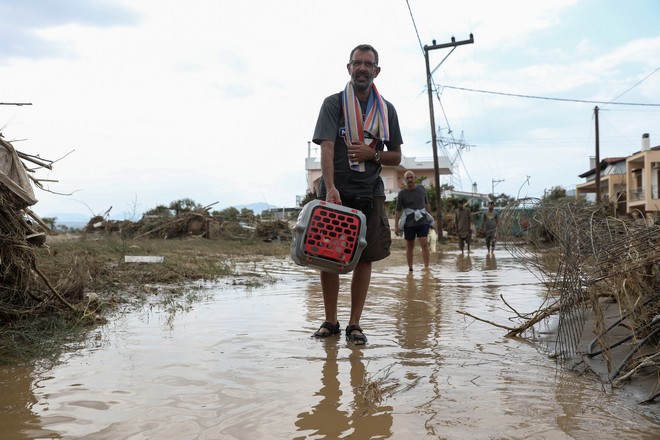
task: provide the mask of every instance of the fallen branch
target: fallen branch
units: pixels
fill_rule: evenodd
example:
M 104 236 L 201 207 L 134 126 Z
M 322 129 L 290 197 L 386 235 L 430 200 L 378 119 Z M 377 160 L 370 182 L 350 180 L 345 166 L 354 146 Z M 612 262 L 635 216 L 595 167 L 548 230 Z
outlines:
M 456 312 L 463 315 L 468 316 L 479 321 L 481 321 L 492 325 L 501 328 L 508 330 L 511 332 L 515 330 L 515 329 L 486 320 L 479 318 L 467 312 L 458 310 Z
M 500 297 L 501 299 L 508 308 L 516 314 L 516 316 L 522 319 L 526 318 L 523 316 L 514 308 L 507 302 L 502 294 L 500 294 Z
M 548 317 L 556 313 L 560 310 L 560 304 L 556 304 L 539 311 L 536 315 L 520 326 L 511 330 L 505 337 L 513 337 L 519 335 L 530 328 L 537 323 L 542 321 Z
M 22 159 L 33 163 L 41 167 L 46 168 L 50 170 L 52 170 L 52 161 L 45 161 L 41 158 L 37 156 L 26 154 L 16 150 L 17 155 Z
M 530 328 L 534 325 L 552 315 L 559 312 L 561 306 L 558 301 L 556 303 L 541 310 L 537 311 L 537 314 L 531 318 L 524 324 L 514 329 L 505 336 L 507 337 L 511 337 L 519 335 Z M 609 298 L 613 296 L 608 293 L 603 293 L 595 295 L 595 299 L 604 298 Z M 583 299 L 580 303 L 589 301 L 587 299 Z
M 653 403 L 659 396 L 660 398 L 660 392 L 656 392 L 647 399 L 639 403 L 642 404 L 648 404 Z
M 146 232 L 135 237 L 134 236 L 134 240 L 138 240 L 137 239 L 145 236 L 157 231 L 165 228 L 173 224 L 184 221 L 188 220 L 188 218 L 182 216 L 182 218 L 179 218 L 169 221 L 162 225 Z
M 196 216 L 205 219 L 214 221 L 218 221 L 212 217 L 210 217 L 207 213 L 203 214 L 199 212 L 189 211 L 184 214 L 153 229 L 137 236 L 132 239 L 134 240 L 143 237 L 152 233 L 166 228 L 174 224 L 190 220 L 190 216 Z
M 657 352 L 652 355 L 647 357 L 641 361 L 633 368 L 627 372 L 623 375 L 612 382 L 613 386 L 616 386 L 636 373 L 640 370 L 644 368 L 653 366 L 657 367 L 659 366 L 658 362 L 660 359 L 660 352 Z
M 40 276 L 47 286 L 55 296 L 71 310 L 76 311 L 76 309 L 67 301 L 57 291 L 52 285 L 49 280 L 46 276 L 38 267 L 34 261 L 33 264 L 33 270 Z
M 51 232 L 51 228 L 36 214 L 31 210 L 28 208 L 24 208 L 24 212 L 28 215 L 39 224 L 43 230 L 49 233 Z

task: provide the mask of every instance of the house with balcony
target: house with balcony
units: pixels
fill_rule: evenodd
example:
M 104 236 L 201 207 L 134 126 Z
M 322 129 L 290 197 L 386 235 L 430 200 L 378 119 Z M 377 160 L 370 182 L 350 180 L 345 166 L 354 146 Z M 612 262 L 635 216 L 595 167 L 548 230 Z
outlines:
M 628 200 L 627 212 L 630 213 L 636 210 L 646 213 L 654 212 L 657 215 L 660 211 L 660 196 L 659 192 L 660 170 L 660 146 L 650 148 L 650 140 L 647 133 L 643 139 L 642 149 L 638 152 L 628 157 L 626 161 L 627 172 L 626 177 Z
M 626 157 L 617 157 L 613 158 L 606 158 L 600 161 L 600 193 L 601 201 L 613 204 L 618 214 L 621 215 L 626 215 Z M 578 176 L 587 180 L 584 183 L 576 185 L 576 197 L 581 197 L 595 201 L 595 195 L 597 194 L 596 171 L 596 162 L 593 156 L 590 160 L 591 166 L 589 171 Z
M 601 201 L 615 204 L 616 212 L 620 214 L 631 214 L 635 212 L 640 212 L 646 216 L 651 215 L 658 217 L 660 213 L 660 196 L 659 192 L 660 176 L 660 146 L 650 147 L 650 137 L 646 132 L 642 137 L 642 143 L 641 150 L 627 157 L 610 158 L 602 160 L 599 165 L 600 171 L 599 176 Z M 595 161 L 592 161 L 592 169 L 578 176 L 586 179 L 586 182 L 576 185 L 576 197 L 584 197 L 590 193 L 596 193 L 596 172 Z
M 409 170 L 413 171 L 418 178 L 422 177 L 426 177 L 426 181 L 430 184 L 434 184 L 435 180 L 434 162 L 433 158 L 402 157 L 401 163 L 397 166 L 382 166 L 381 175 L 384 185 L 386 197 L 386 201 L 391 201 L 395 199 L 399 191 L 402 187 L 404 173 Z M 318 193 L 319 180 L 322 175 L 320 159 L 319 147 L 313 147 L 308 141 L 308 153 L 305 163 L 305 167 L 307 175 L 307 192 L 311 192 Z M 438 167 L 440 175 L 452 175 L 452 167 L 449 158 L 444 156 L 438 156 Z

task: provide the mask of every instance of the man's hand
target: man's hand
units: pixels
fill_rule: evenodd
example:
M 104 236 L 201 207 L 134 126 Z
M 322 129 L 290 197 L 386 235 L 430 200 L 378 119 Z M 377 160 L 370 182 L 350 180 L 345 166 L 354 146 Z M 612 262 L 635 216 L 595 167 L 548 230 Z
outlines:
M 336 187 L 327 190 L 326 201 L 330 203 L 333 203 L 341 205 L 342 203 L 341 199 L 340 194 Z
M 348 146 L 347 150 L 349 159 L 352 161 L 357 161 L 361 162 L 371 160 L 374 154 L 374 149 L 363 143 L 359 144 L 355 143 Z

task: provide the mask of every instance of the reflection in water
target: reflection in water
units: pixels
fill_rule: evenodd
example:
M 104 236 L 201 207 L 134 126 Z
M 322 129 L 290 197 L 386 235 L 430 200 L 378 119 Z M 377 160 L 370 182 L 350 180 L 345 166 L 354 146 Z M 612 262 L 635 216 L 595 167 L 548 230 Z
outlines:
M 467 255 L 462 254 L 458 254 L 457 257 L 456 263 L 456 267 L 459 272 L 469 272 L 472 268 L 472 260 L 469 254 Z
M 347 432 L 350 424 L 348 410 L 341 410 L 340 398 L 341 394 L 339 376 L 337 337 L 318 341 L 325 345 L 327 356 L 321 372 L 321 387 L 315 396 L 321 396 L 321 400 L 308 412 L 298 414 L 298 419 L 295 424 L 301 431 L 312 430 L 314 435 L 322 435 L 324 439 L 338 439 L 342 433 Z
M 401 312 L 396 314 L 398 332 L 400 336 L 399 341 L 402 347 L 411 351 L 407 353 L 409 358 L 418 357 L 422 354 L 415 350 L 429 346 L 430 338 L 434 328 L 437 324 L 435 319 L 439 314 L 436 291 L 437 283 L 432 281 L 431 271 L 425 270 L 419 276 L 409 272 L 406 276 L 406 283 L 402 286 L 401 299 Z
M 487 254 L 485 259 L 484 270 L 496 270 L 497 268 L 497 263 L 496 258 L 494 254 Z
M 363 397 L 363 387 L 366 377 L 366 370 L 362 358 L 363 354 L 360 348 L 352 348 L 348 357 L 350 365 L 350 383 L 352 391 L 350 404 L 344 404 L 342 410 L 341 396 L 342 396 L 338 355 L 339 351 L 337 338 L 329 338 L 319 342 L 324 344 L 327 356 L 322 369 L 321 382 L 321 388 L 314 395 L 322 397 L 319 401 L 311 410 L 298 414 L 295 424 L 299 431 L 313 431 L 306 434 L 315 438 L 331 440 L 341 438 L 350 433 L 352 438 L 361 439 L 388 439 L 392 434 L 392 407 L 380 405 L 380 402 L 372 402 L 377 405 L 374 409 L 370 407 L 371 402 L 364 402 Z

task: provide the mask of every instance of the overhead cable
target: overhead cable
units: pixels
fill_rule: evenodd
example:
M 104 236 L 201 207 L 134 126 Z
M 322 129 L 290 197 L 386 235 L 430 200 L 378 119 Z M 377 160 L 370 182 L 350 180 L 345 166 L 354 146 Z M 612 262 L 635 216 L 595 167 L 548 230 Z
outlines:
M 510 93 L 498 92 L 476 89 L 445 85 L 439 85 L 440 87 L 450 89 L 470 92 L 516 97 L 520 98 L 535 99 L 556 101 L 569 102 L 583 103 L 607 105 L 643 106 L 652 107 L 660 107 L 660 104 L 644 103 L 631 103 L 621 102 L 603 101 L 583 100 L 579 99 L 557 98 L 539 96 L 518 94 Z

